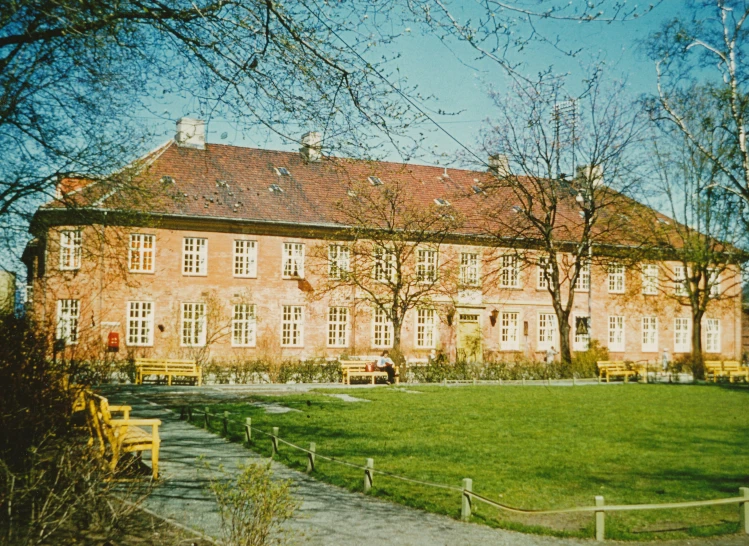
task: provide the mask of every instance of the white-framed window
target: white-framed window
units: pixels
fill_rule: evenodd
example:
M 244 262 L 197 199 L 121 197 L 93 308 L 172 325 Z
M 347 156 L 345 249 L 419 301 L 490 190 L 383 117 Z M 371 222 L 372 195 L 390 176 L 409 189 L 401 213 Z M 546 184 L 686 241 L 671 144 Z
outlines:
M 551 266 L 549 262 L 549 258 L 545 256 L 538 257 L 537 268 L 537 289 L 542 290 L 548 289 L 549 281 L 551 277 Z
M 350 268 L 350 250 L 348 246 L 337 244 L 330 244 L 328 248 L 328 254 L 329 276 L 332 279 L 341 280 L 345 280 Z
M 642 267 L 642 293 L 646 295 L 656 295 L 658 292 L 658 264 L 644 264 Z
M 678 265 L 673 267 L 674 291 L 675 296 L 684 296 L 688 295 L 687 285 L 687 281 L 686 268 L 682 265 Z
M 147 234 L 130 234 L 129 257 L 129 270 L 132 272 L 143 272 L 150 273 L 154 272 L 155 262 L 155 236 Z
M 207 238 L 184 237 L 183 242 L 183 275 L 198 276 L 203 276 L 207 275 Z
M 348 307 L 329 307 L 328 312 L 328 347 L 348 347 Z
M 691 319 L 686 317 L 678 317 L 674 319 L 674 353 L 687 353 L 691 351 Z
M 717 269 L 713 268 L 709 268 L 707 271 L 707 284 L 709 288 L 709 296 L 714 298 L 719 297 L 721 292 L 720 287 L 720 273 Z
M 436 313 L 434 309 L 428 308 L 418 308 L 416 315 L 416 348 L 422 348 L 430 349 L 436 347 L 436 320 L 435 322 Z
M 608 316 L 608 348 L 610 352 L 625 352 L 625 322 L 623 316 Z
M 538 318 L 538 337 L 537 350 L 546 350 L 555 345 L 558 330 L 557 323 L 557 316 L 553 313 L 539 313 Z
M 379 282 L 393 282 L 395 273 L 395 255 L 392 250 L 386 249 L 379 246 L 374 247 L 374 270 L 373 275 L 375 280 Z
M 391 348 L 393 341 L 393 326 L 387 312 L 380 308 L 373 308 L 373 330 L 372 345 L 376 348 Z
M 80 230 L 64 230 L 60 232 L 60 270 L 76 270 L 81 267 L 82 245 L 82 235 Z
M 283 278 L 304 278 L 304 243 L 295 243 L 285 242 L 283 245 Z
M 291 305 L 284 305 L 282 317 L 282 330 L 281 345 L 284 347 L 299 347 L 303 346 L 303 334 L 304 310 L 303 306 Z
M 586 261 L 580 264 L 581 266 L 578 275 L 575 282 L 574 289 L 578 291 L 589 291 L 590 287 L 590 277 L 591 267 L 590 262 Z
M 705 351 L 709 353 L 721 353 L 721 328 L 720 319 L 706 319 L 705 327 Z
M 573 351 L 587 351 L 589 347 L 590 337 L 590 317 L 586 316 L 574 315 L 574 331 Z
M 519 350 L 520 346 L 519 325 L 519 312 L 502 312 L 500 318 L 500 346 L 502 351 L 514 351 Z
M 256 311 L 256 305 L 247 303 L 233 304 L 232 323 L 232 346 L 237 347 L 256 347 L 256 328 L 257 324 Z
M 642 352 L 658 352 L 658 318 L 653 316 L 651 317 L 645 316 L 647 317 L 642 317 L 641 325 L 642 337 Z
M 611 293 L 621 294 L 625 292 L 625 269 L 623 264 L 614 263 L 609 265 L 608 270 L 608 292 Z
M 80 302 L 76 299 L 62 299 L 57 301 L 57 318 L 56 339 L 61 340 L 65 340 L 66 345 L 76 344 L 78 341 L 78 331 L 80 311 Z
M 237 239 L 234 242 L 233 258 L 234 266 L 234 277 L 249 278 L 253 278 L 257 277 L 257 244 L 256 240 Z
M 520 274 L 518 257 L 514 255 L 505 255 L 501 257 L 500 287 L 507 288 L 520 288 Z
M 205 304 L 197 302 L 182 302 L 182 331 L 181 342 L 182 346 L 193 347 L 200 347 L 205 345 L 206 341 L 206 319 Z
M 417 280 L 420 282 L 430 283 L 436 281 L 437 277 L 437 251 L 426 249 L 417 249 Z
M 127 331 L 126 333 L 127 345 L 132 346 L 153 346 L 153 326 L 154 322 L 153 303 L 146 301 L 128 301 L 128 308 Z
M 460 284 L 464 286 L 478 286 L 480 283 L 480 278 L 479 253 L 465 253 L 461 253 L 460 272 Z

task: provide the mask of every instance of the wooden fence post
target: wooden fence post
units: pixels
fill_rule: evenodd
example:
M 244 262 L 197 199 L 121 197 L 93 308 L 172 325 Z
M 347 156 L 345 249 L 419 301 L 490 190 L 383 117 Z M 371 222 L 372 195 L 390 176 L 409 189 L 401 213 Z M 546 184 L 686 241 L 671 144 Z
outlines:
M 373 458 L 367 458 L 366 462 L 366 466 L 364 472 L 364 491 L 365 493 L 369 492 L 373 484 L 373 479 L 372 472 L 374 465 Z
M 741 522 L 740 529 L 744 534 L 749 534 L 749 487 L 739 487 L 740 496 L 747 500 L 744 502 L 740 503 L 740 520 Z
M 576 386 L 576 375 L 577 374 L 573 373 L 572 380 L 572 385 L 575 386 Z
M 228 427 L 229 413 L 228 411 L 224 411 L 223 420 L 223 430 L 224 436 L 228 436 Z
M 247 416 L 246 420 L 245 427 L 247 442 L 249 445 L 251 442 L 252 437 L 251 428 L 251 418 Z
M 205 407 L 204 420 L 206 430 L 207 429 L 209 428 L 209 408 L 207 407 Z
M 193 417 L 192 414 L 192 409 L 190 405 L 188 405 L 187 408 L 187 416 L 188 422 L 191 422 Z
M 603 541 L 605 536 L 605 511 L 601 510 L 595 512 L 595 537 L 596 541 Z M 595 496 L 595 504 L 598 508 L 598 506 L 604 506 L 604 496 Z
M 311 441 L 309 448 L 307 467 L 306 471 L 309 473 L 313 472 L 315 467 L 315 461 L 316 443 Z
M 462 492 L 461 515 L 461 521 L 469 521 L 471 514 L 471 509 L 472 501 L 471 496 L 467 492 L 472 492 L 472 479 L 468 478 L 464 478 L 462 482 L 463 494 Z
M 272 456 L 274 456 L 278 455 L 278 436 L 279 428 L 277 427 L 272 427 L 272 434 L 271 438 L 272 444 Z

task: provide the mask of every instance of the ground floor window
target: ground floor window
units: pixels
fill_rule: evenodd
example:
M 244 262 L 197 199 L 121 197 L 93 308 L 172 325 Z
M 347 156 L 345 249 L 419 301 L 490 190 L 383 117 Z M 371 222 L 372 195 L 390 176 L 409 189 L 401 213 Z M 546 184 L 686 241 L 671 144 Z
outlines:
M 711 353 L 721 353 L 721 330 L 720 319 L 706 319 L 706 338 L 705 351 Z
M 586 316 L 574 316 L 574 351 L 587 351 L 589 347 L 590 335 L 590 317 Z
M 375 308 L 373 314 L 373 347 L 378 348 L 388 348 L 392 347 L 393 339 L 393 326 L 389 316 L 382 308 Z
M 658 352 L 658 321 L 657 317 L 642 317 L 642 352 Z
M 612 352 L 625 352 L 625 341 L 624 316 L 608 316 L 608 330 L 609 336 L 608 349 Z
M 551 313 L 540 313 L 538 316 L 538 339 L 537 350 L 547 350 L 555 345 L 555 339 L 557 336 L 557 318 L 555 314 Z
M 205 303 L 182 303 L 182 346 L 204 346 L 206 342 L 206 324 Z
M 256 308 L 254 304 L 233 304 L 232 327 L 232 346 L 239 347 L 254 347 L 256 344 Z
M 678 317 L 674 319 L 674 353 L 687 353 L 691 351 L 691 337 L 690 318 Z
M 428 348 L 430 349 L 435 347 L 435 309 L 418 309 L 416 319 L 416 348 Z
M 348 308 L 344 307 L 330 307 L 328 311 L 328 346 L 333 347 L 348 347 L 347 333 L 348 315 Z
M 74 344 L 78 342 L 78 333 L 79 315 L 80 309 L 79 300 L 73 299 L 63 299 L 57 301 L 57 321 L 56 338 L 59 340 L 65 340 L 66 344 Z
M 519 312 L 503 312 L 501 315 L 500 342 L 501 350 L 519 350 L 519 334 L 518 330 L 519 324 Z
M 282 328 L 282 338 L 281 345 L 287 347 L 299 347 L 303 346 L 303 306 L 283 305 Z
M 153 303 L 144 301 L 129 301 L 128 306 L 127 337 L 127 344 L 131 346 L 153 346 Z

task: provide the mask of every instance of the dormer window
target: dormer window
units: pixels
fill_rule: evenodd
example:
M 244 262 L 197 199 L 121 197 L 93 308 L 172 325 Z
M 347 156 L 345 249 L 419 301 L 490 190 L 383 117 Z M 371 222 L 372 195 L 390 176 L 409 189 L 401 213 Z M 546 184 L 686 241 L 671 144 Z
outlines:
M 217 187 L 221 187 L 226 188 L 228 187 L 228 182 L 225 180 L 221 179 L 217 179 L 216 184 Z
M 480 194 L 484 192 L 484 190 L 480 187 L 476 185 L 473 185 L 472 188 L 474 194 Z
M 449 206 L 450 204 L 448 201 L 442 198 L 438 198 L 434 199 L 435 204 L 439 206 Z
M 283 167 L 274 167 L 274 169 L 275 173 L 279 176 L 290 176 L 290 173 L 287 168 Z
M 520 213 L 522 210 L 523 209 L 519 206 L 515 205 L 511 208 L 514 213 Z
M 166 185 L 175 183 L 174 178 L 171 176 L 165 175 L 161 177 L 161 183 Z
M 273 193 L 279 193 L 277 194 L 283 193 L 283 189 L 277 184 L 271 184 L 269 187 L 269 191 Z
M 383 185 L 383 183 L 381 179 L 377 177 L 373 176 L 369 176 L 368 179 L 370 183 L 374 186 L 378 186 Z

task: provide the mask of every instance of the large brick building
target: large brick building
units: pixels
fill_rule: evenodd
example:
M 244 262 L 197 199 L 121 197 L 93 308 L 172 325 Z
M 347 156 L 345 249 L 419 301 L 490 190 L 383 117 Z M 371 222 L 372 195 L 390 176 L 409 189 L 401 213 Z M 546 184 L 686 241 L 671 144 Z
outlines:
M 352 180 L 385 187 L 396 178 L 412 186 L 415 198 L 424 207 L 438 207 L 448 203 L 469 209 L 491 173 L 413 165 L 320 157 L 314 140 L 308 141 L 299 154 L 204 143 L 201 121 L 180 120 L 177 137 L 139 161 L 137 177 L 152 191 L 147 210 L 121 186 L 72 177 L 60 181 L 58 199 L 40 208 L 31 227 L 35 237 L 23 256 L 28 267 L 34 316 L 71 347 L 96 346 L 118 337 L 120 355 L 185 357 L 192 356 L 229 360 L 268 355 L 286 358 L 374 353 L 391 345 L 393 334 L 387 320 L 356 290 L 319 294 L 327 269 L 313 269 L 310 257 L 342 227 L 336 204 L 350 197 Z M 460 281 L 453 294 L 433 295 L 429 304 L 410 311 L 403 325 L 402 348 L 408 357 L 424 357 L 436 350 L 473 357 L 537 357 L 552 345 L 559 347 L 556 319 L 539 265 L 531 259 L 524 265 L 511 258 L 500 265 L 500 274 L 490 278 L 488 260 L 498 254 L 467 226 L 443 242 L 438 253 L 424 257 L 440 269 L 440 256 L 454 255 Z M 662 272 L 673 272 L 674 264 L 657 263 L 638 268 L 611 263 L 606 267 L 593 266 L 578 280 L 576 304 L 571 318 L 573 351 L 587 348 L 589 323 L 591 335 L 616 358 L 655 359 L 665 347 L 675 356 L 690 352 L 690 311 L 683 301 L 663 295 L 679 291 Z M 728 269 L 720 280 L 721 297 L 708 310 L 704 323 L 703 348 L 714 357 L 738 358 L 741 350 L 741 294 L 737 274 Z

